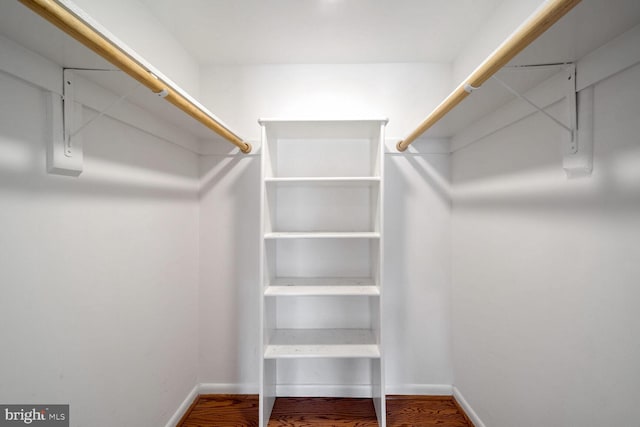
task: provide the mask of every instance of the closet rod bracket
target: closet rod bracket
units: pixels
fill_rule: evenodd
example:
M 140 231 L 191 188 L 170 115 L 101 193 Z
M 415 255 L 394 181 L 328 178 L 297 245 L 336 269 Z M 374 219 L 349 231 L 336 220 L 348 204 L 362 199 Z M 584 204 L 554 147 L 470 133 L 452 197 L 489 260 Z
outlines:
M 64 68 L 62 72 L 63 82 L 62 96 L 51 94 L 51 99 L 48 103 L 48 110 L 50 111 L 51 129 L 52 138 L 50 140 L 47 155 L 48 172 L 62 175 L 77 176 L 82 172 L 83 164 L 83 143 L 82 132 L 91 124 L 102 117 L 117 105 L 129 97 L 140 84 L 136 82 L 134 86 L 123 95 L 118 97 L 87 121 L 83 121 L 83 107 L 76 95 L 78 80 L 77 71 L 85 72 L 121 72 L 120 70 L 108 69 Z
M 62 96 L 54 93 L 48 93 L 46 99 L 48 137 L 47 142 L 47 172 L 54 174 L 79 177 L 83 169 L 83 143 L 81 135 L 73 135 L 72 131 L 77 124 L 82 122 L 82 106 L 75 101 L 75 77 L 73 71 L 69 69 L 64 69 L 62 74 L 63 80 L 63 87 Z
M 577 150 L 577 144 L 574 143 L 575 139 L 575 126 L 572 119 L 575 116 L 575 88 L 572 96 L 569 90 L 567 94 L 567 99 L 569 102 L 569 118 L 572 123 L 567 125 L 549 113 L 526 96 L 515 89 L 495 75 L 491 77 L 504 88 L 511 93 L 534 108 L 536 110 L 567 131 L 569 135 L 571 142 L 570 150 L 575 153 Z M 575 71 L 573 77 L 569 76 L 569 80 L 575 81 Z M 570 102 L 572 97 L 574 102 Z
M 525 65 L 510 67 L 505 67 L 505 70 L 516 71 L 538 69 L 557 69 L 562 73 L 559 77 L 563 83 L 559 87 L 563 95 L 559 100 L 564 102 L 563 107 L 557 110 L 557 115 L 562 115 L 562 121 L 547 111 L 548 105 L 542 107 L 525 95 L 521 94 L 495 75 L 491 78 L 514 95 L 525 102 L 566 131 L 561 141 L 562 166 L 569 178 L 590 175 L 593 167 L 593 95 L 592 90 L 584 89 L 578 94 L 576 88 L 576 68 L 574 63 L 550 64 Z

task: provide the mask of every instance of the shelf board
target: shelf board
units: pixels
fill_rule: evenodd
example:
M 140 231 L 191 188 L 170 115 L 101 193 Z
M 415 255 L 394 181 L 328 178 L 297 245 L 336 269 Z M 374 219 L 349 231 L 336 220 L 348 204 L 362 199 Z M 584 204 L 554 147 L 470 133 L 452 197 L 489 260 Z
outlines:
M 380 294 L 379 289 L 374 286 L 355 286 L 341 285 L 339 286 L 270 286 L 265 289 L 264 296 L 379 296 Z
M 338 138 L 360 140 L 364 138 L 378 137 L 380 130 L 380 126 L 387 123 L 388 119 L 384 118 L 364 119 L 310 120 L 297 120 L 270 118 L 262 118 L 258 120 L 260 126 L 264 126 L 273 137 L 287 139 L 296 139 L 300 138 L 317 140 Z
M 276 277 L 268 284 L 271 286 L 340 286 L 344 285 L 353 286 L 375 286 L 375 280 L 371 277 Z
M 317 278 L 281 277 L 273 280 L 265 289 L 264 296 L 380 296 L 380 289 L 375 285 L 373 279 L 368 277 L 364 277 L 354 278 L 355 277 Z
M 380 232 L 271 232 L 264 234 L 264 239 L 339 239 L 380 239 Z
M 380 351 L 372 331 L 367 329 L 278 329 L 273 332 L 270 343 L 265 348 L 264 359 L 309 358 L 380 358 Z
M 341 285 L 339 286 L 270 286 L 265 289 L 264 296 L 379 296 L 380 294 L 379 288 L 374 286 L 355 286 Z
M 321 177 L 315 176 L 313 177 L 268 177 L 264 179 L 265 183 L 270 184 L 326 184 L 324 183 L 333 184 L 362 184 L 367 185 L 380 183 L 380 177 L 367 176 L 361 177 Z

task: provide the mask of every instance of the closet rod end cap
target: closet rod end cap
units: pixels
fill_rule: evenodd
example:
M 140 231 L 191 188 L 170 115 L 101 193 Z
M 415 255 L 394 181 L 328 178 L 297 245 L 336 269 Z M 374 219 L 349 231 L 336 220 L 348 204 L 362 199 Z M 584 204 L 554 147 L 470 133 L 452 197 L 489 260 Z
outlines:
M 252 150 L 252 145 L 250 143 L 246 142 L 244 142 L 245 146 L 245 148 L 241 148 L 241 151 L 246 154 L 250 153 Z

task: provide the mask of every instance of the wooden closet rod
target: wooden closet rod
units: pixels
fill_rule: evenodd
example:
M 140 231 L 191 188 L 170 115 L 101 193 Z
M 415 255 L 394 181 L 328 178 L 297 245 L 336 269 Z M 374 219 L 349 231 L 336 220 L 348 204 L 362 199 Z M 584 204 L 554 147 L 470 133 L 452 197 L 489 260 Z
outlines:
M 434 109 L 424 121 L 409 135 L 397 144 L 398 151 L 404 151 L 420 136 L 456 106 L 474 90 L 478 88 L 512 59 L 525 48 L 580 2 L 580 0 L 549 0 L 536 13 L 499 47 L 468 77 Z
M 85 22 L 53 0 L 19 0 L 25 5 L 44 18 L 117 67 L 157 94 L 165 99 L 219 135 L 238 147 L 244 153 L 249 153 L 252 149 L 251 145 L 232 132 L 206 112 L 187 98 L 173 87 L 160 79 L 144 66 L 127 54 L 111 41 L 107 39 Z

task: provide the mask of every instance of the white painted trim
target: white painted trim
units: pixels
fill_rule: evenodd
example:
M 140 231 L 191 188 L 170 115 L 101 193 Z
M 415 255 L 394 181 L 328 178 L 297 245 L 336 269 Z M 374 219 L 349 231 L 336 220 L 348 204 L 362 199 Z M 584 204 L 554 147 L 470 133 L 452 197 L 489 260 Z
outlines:
M 233 157 L 237 156 L 242 157 L 256 157 L 260 156 L 262 145 L 262 140 L 243 139 L 252 145 L 252 152 L 247 154 L 241 152 L 239 148 L 233 145 L 228 143 L 222 139 L 213 139 L 213 135 L 211 138 L 200 138 L 198 152 L 201 155 L 223 157 Z
M 457 387 L 453 386 L 453 395 L 456 400 L 461 407 L 474 425 L 474 427 L 486 427 L 475 411 L 473 410 L 467 401 Z
M 52 92 L 62 96 L 62 68 L 53 62 L 45 58 L 9 39 L 0 35 L 0 71 L 41 89 Z
M 198 388 L 199 394 L 258 394 L 259 390 L 259 384 L 217 383 L 199 383 Z
M 308 384 L 296 384 L 292 385 L 284 384 L 276 384 L 276 393 L 278 397 L 343 397 L 366 398 L 372 398 L 372 386 L 368 384 L 366 385 L 330 385 Z
M 453 395 L 453 387 L 449 384 L 399 384 L 395 385 L 387 385 L 386 390 L 386 395 L 413 395 L 436 396 L 449 396 Z
M 195 385 L 170 419 L 167 423 L 165 427 L 175 427 L 182 417 L 186 412 L 190 406 L 195 400 L 199 394 L 198 389 L 199 391 L 199 385 Z
M 199 395 L 208 394 L 258 394 L 258 384 L 243 384 L 221 383 L 201 383 L 195 385 L 167 423 L 165 427 L 175 427 L 180 420 L 184 415 L 191 405 Z
M 443 154 L 450 154 L 451 151 L 449 138 L 423 137 L 417 139 L 414 143 L 409 146 L 405 152 L 398 152 L 396 144 L 404 138 L 398 137 L 393 138 L 386 137 L 384 143 L 384 153 L 387 154 L 414 155 Z
M 371 397 L 371 385 L 349 385 L 282 384 L 278 385 L 277 392 L 279 396 L 303 397 L 324 396 Z M 386 390 L 386 394 L 406 395 L 425 395 L 429 396 L 434 395 L 453 395 L 453 387 L 449 384 L 397 384 L 395 385 L 387 385 Z M 259 384 L 217 383 L 202 383 L 198 385 L 198 394 L 258 394 L 259 390 Z
M 577 91 L 593 85 L 640 62 L 640 24 L 586 55 L 578 61 L 577 65 L 578 71 L 576 85 Z
M 371 385 L 313 385 L 309 384 L 299 385 L 291 385 L 281 384 L 277 386 L 277 395 L 289 397 L 349 397 L 372 398 Z M 191 405 L 199 395 L 208 394 L 259 394 L 259 384 L 225 383 L 201 383 L 195 385 L 167 423 L 165 427 L 175 427 Z M 486 427 L 480 422 L 476 424 L 477 415 L 473 412 L 459 392 L 452 385 L 444 384 L 401 384 L 387 386 L 385 394 L 404 395 L 454 395 L 469 417 L 475 423 L 475 427 Z

